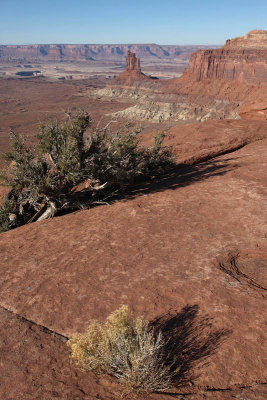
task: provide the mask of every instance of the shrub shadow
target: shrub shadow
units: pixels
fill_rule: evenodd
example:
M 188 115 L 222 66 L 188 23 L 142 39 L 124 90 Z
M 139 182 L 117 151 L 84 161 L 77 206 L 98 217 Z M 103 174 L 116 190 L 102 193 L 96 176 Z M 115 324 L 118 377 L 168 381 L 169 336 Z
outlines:
M 141 177 L 131 184 L 127 184 L 117 190 L 109 187 L 106 190 L 95 192 L 91 204 L 85 205 L 88 198 L 88 193 L 92 194 L 90 189 L 85 188 L 71 194 L 70 203 L 69 207 L 58 210 L 56 216 L 60 216 L 84 209 L 89 208 L 93 208 L 100 205 L 110 205 L 119 201 L 133 199 L 137 197 L 167 190 L 175 190 L 179 188 L 188 186 L 197 182 L 203 181 L 216 176 L 222 176 L 235 169 L 239 165 L 232 161 L 237 161 L 237 157 L 232 158 L 208 160 L 195 165 L 179 164 L 169 168 L 169 170 L 162 173 L 162 175 L 147 179 Z M 12 199 L 13 191 L 11 190 L 7 195 L 8 199 Z M 24 223 L 9 228 L 12 229 L 25 224 Z
M 185 187 L 194 183 L 202 181 L 217 176 L 222 176 L 236 168 L 238 164 L 232 162 L 237 160 L 236 156 L 235 158 L 228 158 L 223 160 L 217 159 L 210 160 L 196 165 L 190 166 L 182 164 L 177 165 L 168 172 L 157 178 L 140 182 L 128 187 L 122 198 L 131 198 L 155 192 L 159 192 L 168 189 L 174 190 L 181 187 Z
M 226 338 L 230 335 L 231 331 L 227 329 L 217 329 L 213 327 L 212 318 L 207 315 L 203 315 L 199 314 L 199 305 L 187 305 L 180 312 L 160 316 L 150 323 L 155 332 L 161 331 L 166 339 L 166 344 L 164 350 L 166 357 L 166 365 L 171 365 L 171 370 L 174 374 L 173 379 L 173 383 L 176 388 L 187 385 L 200 376 L 201 372 L 200 369 L 209 364 L 208 358 L 213 355 Z
M 190 166 L 183 164 L 179 164 L 169 168 L 169 170 L 162 173 L 162 175 L 147 179 L 141 177 L 137 179 L 131 184 L 125 184 L 125 186 L 117 190 L 111 190 L 109 189 L 94 193 L 94 200 L 87 208 L 93 208 L 97 206 L 106 204 L 110 205 L 119 201 L 133 199 L 137 197 L 167 190 L 175 190 L 179 188 L 188 186 L 197 182 L 203 181 L 215 176 L 222 176 L 237 167 L 237 164 L 232 162 L 237 160 L 236 157 L 222 160 L 218 159 L 214 159 Z M 84 189 L 73 193 L 73 208 L 63 209 L 57 212 L 57 216 L 64 215 L 78 210 L 81 203 L 85 202 L 88 197 L 88 189 Z

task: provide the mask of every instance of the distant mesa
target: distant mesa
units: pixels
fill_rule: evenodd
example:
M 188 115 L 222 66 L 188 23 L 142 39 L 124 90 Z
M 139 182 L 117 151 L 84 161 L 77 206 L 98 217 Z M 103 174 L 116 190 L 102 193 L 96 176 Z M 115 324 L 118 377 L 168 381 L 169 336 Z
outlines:
M 171 45 L 143 44 L 50 44 L 42 45 L 38 44 L 32 45 L 0 45 L 0 62 L 17 62 L 22 64 L 45 61 L 53 62 L 68 61 L 86 61 L 107 60 L 121 62 L 127 55 L 128 50 L 139 54 L 143 59 L 150 60 L 168 59 L 171 60 L 189 60 L 190 55 L 195 51 L 202 48 L 212 48 L 212 46 L 200 46 L 195 45 L 191 46 Z
M 263 83 L 267 83 L 267 31 L 263 30 L 252 30 L 244 36 L 227 40 L 225 45 L 219 49 L 207 50 L 200 50 L 192 54 L 187 72 L 195 75 L 198 80 L 210 79 L 231 80 L 255 85 Z

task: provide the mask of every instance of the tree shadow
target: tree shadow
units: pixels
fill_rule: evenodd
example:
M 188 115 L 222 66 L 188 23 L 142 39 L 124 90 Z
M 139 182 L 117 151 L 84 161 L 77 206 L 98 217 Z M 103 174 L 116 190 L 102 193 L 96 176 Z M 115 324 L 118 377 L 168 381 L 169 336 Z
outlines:
M 57 211 L 57 216 L 65 215 L 77 211 L 88 208 L 93 208 L 102 205 L 110 205 L 119 201 L 133 199 L 140 196 L 167 190 L 173 190 L 191 185 L 197 182 L 200 182 L 216 176 L 222 176 L 235 169 L 238 165 L 236 161 L 238 157 L 223 159 L 214 159 L 192 165 L 178 164 L 168 168 L 167 171 L 163 169 L 161 175 L 146 179 L 142 176 L 136 179 L 131 184 L 127 184 L 119 188 L 107 187 L 107 190 L 92 192 L 91 187 L 72 192 L 70 198 L 69 205 Z M 13 192 L 12 189 L 7 195 L 7 199 L 11 199 Z M 25 224 L 24 220 L 23 222 L 10 228 L 12 229 Z M 88 196 L 91 196 L 90 201 L 88 204 Z
M 146 179 L 142 176 L 136 179 L 130 184 L 126 184 L 122 187 L 118 188 L 110 188 L 108 185 L 107 190 L 94 192 L 91 204 L 83 208 L 93 208 L 100 205 L 108 204 L 110 205 L 118 201 L 127 200 L 152 193 L 164 191 L 168 189 L 173 190 L 183 187 L 217 176 L 222 176 L 236 168 L 238 164 L 233 162 L 237 160 L 236 156 L 235 158 L 228 158 L 223 160 L 219 159 L 214 159 L 191 166 L 183 164 L 174 165 L 166 171 L 162 171 L 162 175 Z M 88 190 L 91 190 L 89 186 L 89 189 L 83 189 L 73 193 L 73 197 L 72 201 L 73 207 L 69 207 L 58 211 L 57 216 L 63 215 L 79 210 L 79 204 L 85 203 L 88 198 Z
M 175 190 L 179 188 L 188 186 L 197 182 L 200 182 L 216 176 L 222 176 L 233 170 L 238 166 L 237 162 L 237 157 L 233 158 L 222 159 L 214 159 L 194 165 L 188 165 L 182 164 L 174 165 L 166 171 L 162 171 L 162 175 L 147 179 L 142 176 L 134 180 L 134 182 L 130 184 L 126 184 L 118 190 L 108 187 L 106 191 L 95 192 L 93 200 L 90 205 L 84 208 L 93 208 L 101 205 L 108 204 L 110 205 L 119 201 L 133 199 L 137 197 L 167 190 Z M 87 201 L 88 195 L 88 189 L 84 189 L 74 193 L 73 204 L 73 208 L 63 209 L 57 213 L 58 216 L 67 214 L 78 210 L 80 208 L 76 204 L 80 204 Z
M 219 159 L 215 159 L 190 166 L 183 164 L 179 164 L 160 177 L 156 177 L 151 180 L 143 181 L 127 187 L 125 193 L 121 198 L 133 198 L 142 195 L 146 195 L 155 192 L 159 192 L 168 189 L 174 190 L 178 188 L 183 187 L 202 181 L 206 180 L 212 177 L 222 176 L 236 168 L 239 164 L 232 162 L 237 160 L 236 156 L 235 158 L 228 158 L 223 160 Z
M 171 371 L 173 374 L 173 384 L 176 388 L 187 385 L 200 376 L 201 372 L 200 369 L 209 364 L 208 358 L 213 355 L 219 347 L 226 339 L 230 335 L 231 331 L 227 329 L 217 329 L 213 327 L 212 318 L 207 315 L 203 315 L 199 314 L 199 305 L 186 305 L 180 312 L 163 315 L 151 322 L 151 327 L 157 332 L 161 331 L 166 340 L 164 351 L 166 355 L 166 365 L 171 366 Z

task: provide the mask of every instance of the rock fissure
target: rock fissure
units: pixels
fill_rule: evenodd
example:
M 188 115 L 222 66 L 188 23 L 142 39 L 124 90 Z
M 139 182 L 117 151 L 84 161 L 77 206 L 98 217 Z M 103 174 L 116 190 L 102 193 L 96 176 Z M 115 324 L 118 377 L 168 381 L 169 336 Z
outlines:
M 252 288 L 261 290 L 266 291 L 267 289 L 258 283 L 253 279 L 246 274 L 241 271 L 238 265 L 238 255 L 235 255 L 231 257 L 227 263 L 219 263 L 219 269 L 236 280 L 242 285 L 243 284 L 247 285 Z
M 178 392 L 172 393 L 161 392 L 157 394 L 165 395 L 174 396 L 172 397 L 181 396 L 189 396 L 198 395 L 210 392 L 232 392 L 236 390 L 247 389 L 251 389 L 255 387 L 255 385 L 260 385 L 265 386 L 267 383 L 265 382 L 260 382 L 256 381 L 249 385 L 235 385 L 231 387 L 224 387 L 226 388 L 218 387 L 211 387 L 203 388 L 199 387 L 199 390 L 191 392 L 187 392 L 177 393 Z
M 192 162 L 187 163 L 190 165 L 196 165 L 200 164 L 204 162 L 210 161 L 218 157 L 229 154 L 233 153 L 245 147 L 251 143 L 254 142 L 259 141 L 264 139 L 256 139 L 258 140 L 251 141 L 247 141 L 232 148 L 225 150 L 219 151 L 211 155 L 201 157 L 191 163 Z
M 266 382 L 261 382 L 257 380 L 249 385 L 235 385 L 228 387 L 223 388 L 219 387 L 209 387 L 203 388 L 199 387 L 200 390 L 188 393 L 168 393 L 160 392 L 161 395 L 180 396 L 187 396 L 196 395 L 201 393 L 212 392 L 223 392 L 232 391 L 240 389 L 247 389 L 252 388 L 256 385 L 266 385 Z M 28 319 L 1 305 L 0 304 L 0 308 L 4 311 L 11 314 L 19 319 L 23 322 L 30 324 L 30 328 L 32 324 L 33 325 L 40 329 L 44 333 L 55 336 L 59 340 L 65 342 L 70 338 L 46 327 L 33 321 Z M 60 382 L 64 383 L 64 381 L 57 380 Z
M 214 387 L 206 388 L 205 390 L 201 390 L 204 392 L 208 392 L 225 391 L 231 391 L 241 389 L 248 389 L 252 388 L 256 385 L 267 385 L 267 382 L 260 382 L 256 381 L 248 385 L 237 385 L 231 386 L 224 388 L 217 387 L 219 388 Z
M 54 335 L 60 340 L 65 342 L 70 339 L 66 336 L 48 328 L 43 325 L 37 323 L 24 317 L 13 311 L 1 305 L 0 304 L 0 308 L 6 312 L 7 312 L 15 316 L 24 322 L 26 322 L 32 325 L 36 326 L 40 329 L 45 333 L 49 334 Z

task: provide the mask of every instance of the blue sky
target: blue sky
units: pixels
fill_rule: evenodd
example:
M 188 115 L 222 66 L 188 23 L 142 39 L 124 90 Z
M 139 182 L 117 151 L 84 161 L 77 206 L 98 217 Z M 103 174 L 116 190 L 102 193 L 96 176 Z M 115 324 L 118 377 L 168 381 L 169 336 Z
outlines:
M 0 44 L 64 43 L 148 43 L 171 44 L 224 44 L 226 39 L 243 35 L 253 29 L 267 29 L 267 1 L 237 0 L 202 0 L 198 1 L 192 0 L 93 0 L 53 0 L 36 1 L 28 0 L 0 0 Z

